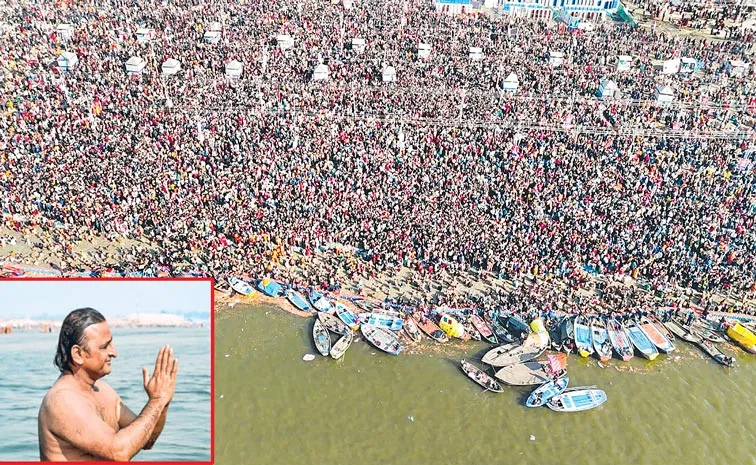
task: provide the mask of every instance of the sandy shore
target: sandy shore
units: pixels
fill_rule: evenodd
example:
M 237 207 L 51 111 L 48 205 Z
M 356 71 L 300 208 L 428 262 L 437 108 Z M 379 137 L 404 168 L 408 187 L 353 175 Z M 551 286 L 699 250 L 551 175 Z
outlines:
M 307 256 L 289 250 L 284 258 L 273 265 L 273 276 L 280 281 L 291 283 L 306 283 L 321 282 L 325 277 L 340 285 L 342 295 L 355 295 L 370 300 L 382 301 L 387 298 L 409 300 L 418 303 L 427 303 L 440 298 L 450 307 L 465 308 L 469 297 L 482 297 L 509 293 L 520 287 L 527 289 L 532 287 L 551 288 L 589 299 L 598 297 L 592 285 L 570 291 L 566 282 L 559 278 L 524 275 L 514 280 L 497 278 L 489 274 L 467 271 L 455 273 L 442 272 L 430 277 L 405 267 L 377 272 L 370 268 L 362 274 L 352 273 L 351 278 L 345 271 L 345 263 L 362 260 L 340 248 L 338 244 L 332 244 L 331 250 Z M 21 233 L 0 226 L 0 265 L 26 264 L 70 270 L 78 268 L 93 269 L 129 261 L 127 247 L 137 247 L 143 250 L 156 250 L 157 246 L 141 241 L 126 239 L 110 239 L 93 236 L 84 241 L 67 243 L 34 229 Z M 230 309 L 239 304 L 265 304 L 274 305 L 299 316 L 311 316 L 297 310 L 283 298 L 272 299 L 256 291 L 249 296 L 232 295 L 216 290 L 216 310 Z M 753 300 L 744 300 L 739 296 L 714 295 L 709 298 L 715 302 L 725 302 L 732 306 L 745 304 L 749 308 L 756 306 Z M 587 276 L 589 281 L 604 281 L 607 285 L 636 286 L 635 281 L 629 278 L 609 277 L 598 278 Z M 668 291 L 677 295 L 696 294 L 692 290 L 679 289 Z

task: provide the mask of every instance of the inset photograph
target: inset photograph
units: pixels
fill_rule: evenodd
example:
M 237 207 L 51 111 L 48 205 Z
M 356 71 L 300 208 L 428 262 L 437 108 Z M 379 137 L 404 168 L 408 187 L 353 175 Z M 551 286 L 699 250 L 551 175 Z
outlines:
M 0 461 L 131 461 L 212 462 L 212 279 L 125 279 L 39 280 L 0 280 L 0 419 Z

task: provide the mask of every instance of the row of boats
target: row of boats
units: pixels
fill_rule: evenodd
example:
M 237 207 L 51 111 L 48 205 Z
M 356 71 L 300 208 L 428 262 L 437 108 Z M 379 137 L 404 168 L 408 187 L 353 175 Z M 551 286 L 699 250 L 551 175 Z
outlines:
M 725 366 L 733 365 L 733 358 L 725 356 L 715 345 L 728 338 L 751 353 L 756 353 L 756 338 L 751 329 L 734 322 L 723 335 L 719 326 L 701 318 L 689 326 L 678 320 L 660 321 L 654 314 L 628 319 L 583 315 L 567 315 L 551 320 L 548 328 L 540 317 L 528 323 L 515 314 L 465 314 L 457 310 L 439 308 L 436 321 L 417 312 L 399 311 L 359 299 L 350 299 L 362 312 L 354 312 L 341 302 L 316 291 L 304 292 L 264 279 L 255 285 L 260 292 L 273 297 L 284 296 L 297 310 L 316 314 L 312 332 L 314 344 L 321 355 L 340 359 L 351 345 L 357 331 L 376 348 L 391 355 L 398 355 L 403 351 L 402 336 L 418 343 L 424 335 L 441 344 L 453 339 L 486 341 L 496 346 L 484 354 L 481 361 L 495 370 L 493 377 L 470 362 L 462 361 L 462 370 L 471 379 L 490 392 L 504 392 L 500 383 L 519 386 L 537 385 L 527 402 L 527 406 L 546 406 L 557 411 L 579 411 L 597 407 L 606 401 L 606 394 L 594 386 L 567 388 L 566 367 L 567 353 L 574 351 L 584 357 L 596 356 L 601 362 L 608 362 L 615 354 L 620 360 L 629 361 L 637 354 L 652 361 L 661 353 L 668 354 L 676 350 L 675 341 L 679 339 L 695 344 L 714 360 Z M 252 285 L 232 277 L 228 282 L 234 290 L 243 294 L 252 293 Z M 535 360 L 550 348 L 559 353 L 546 355 L 546 360 Z

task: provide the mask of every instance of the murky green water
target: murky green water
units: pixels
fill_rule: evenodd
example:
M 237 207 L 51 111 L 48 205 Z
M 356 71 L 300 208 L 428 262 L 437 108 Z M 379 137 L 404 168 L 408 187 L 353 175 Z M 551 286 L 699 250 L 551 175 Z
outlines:
M 218 464 L 254 463 L 259 464 L 457 464 L 461 465 L 558 463 L 593 464 L 756 464 L 756 405 L 753 392 L 756 385 L 756 358 L 737 349 L 724 347 L 725 353 L 737 355 L 737 367 L 729 370 L 708 361 L 693 347 L 683 343 L 677 354 L 650 363 L 637 357 L 629 363 L 614 360 L 610 368 L 600 368 L 596 361 L 570 356 L 568 370 L 571 386 L 594 384 L 608 392 L 608 403 L 590 412 L 559 413 L 544 409 L 527 409 L 522 404 L 530 389 L 509 387 L 502 395 L 485 392 L 465 377 L 457 363 L 460 358 L 472 359 L 488 346 L 480 343 L 440 346 L 424 341 L 429 350 L 394 357 L 378 352 L 363 342 L 355 342 L 340 362 L 320 357 L 311 362 L 301 361 L 304 353 L 317 353 L 311 341 L 312 322 L 268 307 L 238 307 L 216 317 L 216 460 Z

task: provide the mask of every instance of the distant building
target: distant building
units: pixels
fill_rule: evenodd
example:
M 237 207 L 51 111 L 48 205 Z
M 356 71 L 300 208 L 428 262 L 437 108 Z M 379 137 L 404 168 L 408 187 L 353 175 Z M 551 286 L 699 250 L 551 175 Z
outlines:
M 501 0 L 502 12 L 506 14 L 544 18 L 556 16 L 560 14 L 565 15 L 584 20 L 602 20 L 606 14 L 616 12 L 619 5 L 619 0 Z
M 437 11 L 443 13 L 454 16 L 461 14 L 470 14 L 473 10 L 473 4 L 472 0 L 434 0 L 434 4 Z

